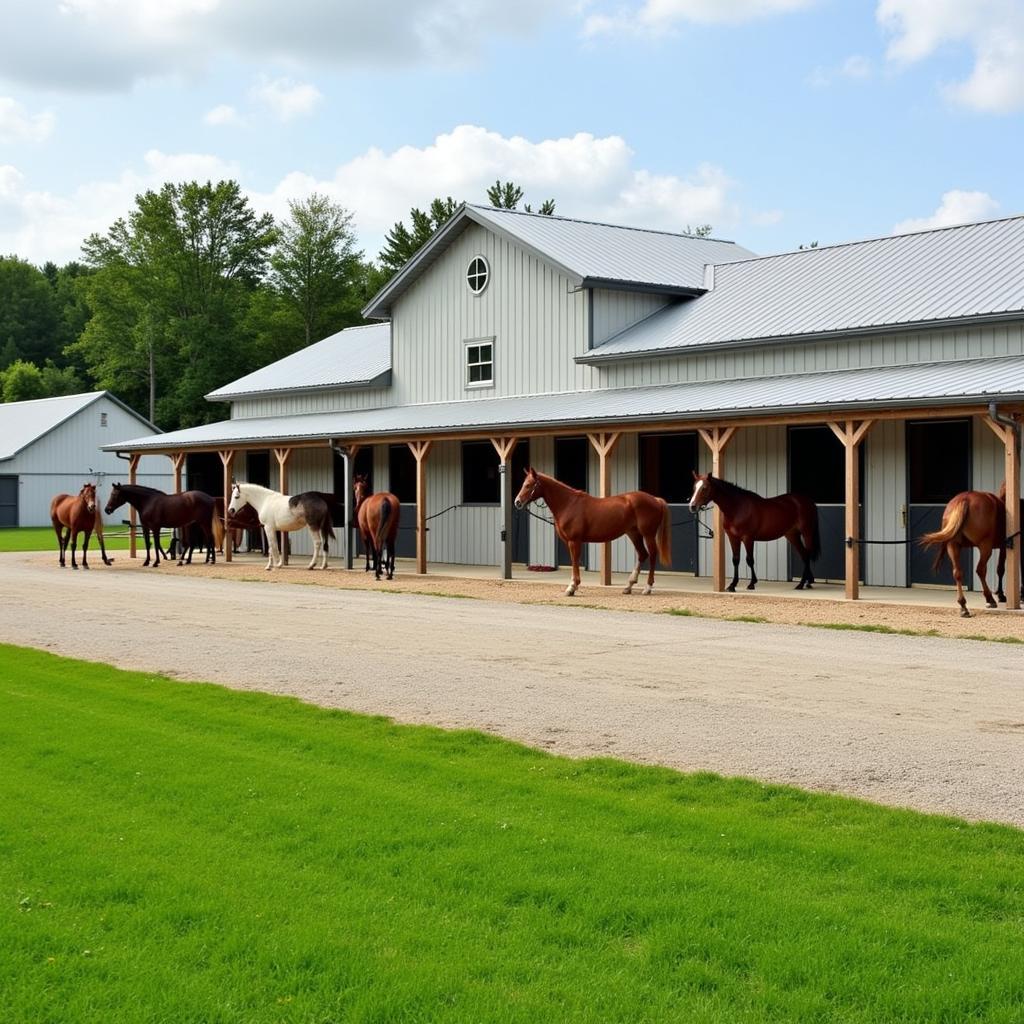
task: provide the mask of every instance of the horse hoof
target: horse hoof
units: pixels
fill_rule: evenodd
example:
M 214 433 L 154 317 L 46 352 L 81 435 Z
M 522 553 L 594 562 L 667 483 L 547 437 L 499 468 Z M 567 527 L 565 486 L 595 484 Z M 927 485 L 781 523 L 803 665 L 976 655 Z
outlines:
M 970 618 L 971 614 L 967 608 L 962 608 L 960 613 L 962 618 Z
M 82 568 L 84 570 L 89 570 L 90 567 L 86 564 L 83 563 Z
M 575 590 L 570 587 L 565 591 L 565 596 L 570 597 L 575 596 Z
M 72 567 L 72 569 L 77 571 L 78 570 L 78 566 L 73 564 Z
M 988 608 L 994 609 L 998 608 L 998 604 L 993 600 L 988 600 L 986 604 Z
M 746 588 L 749 592 L 755 590 L 756 586 L 754 583 L 749 583 Z
M 1001 603 L 1006 603 L 1006 598 L 1005 594 L 999 594 L 998 597 L 998 601 Z
M 800 591 L 804 590 L 805 584 L 801 582 L 802 583 L 798 583 L 795 587 L 795 590 Z
M 622 593 L 625 595 L 631 595 L 632 590 L 632 586 L 627 586 L 627 587 L 623 589 Z
M 735 593 L 736 589 L 736 585 L 734 584 L 727 587 L 726 591 L 731 593 Z
M 643 593 L 646 596 L 650 596 L 653 592 L 653 587 L 649 586 L 644 588 Z

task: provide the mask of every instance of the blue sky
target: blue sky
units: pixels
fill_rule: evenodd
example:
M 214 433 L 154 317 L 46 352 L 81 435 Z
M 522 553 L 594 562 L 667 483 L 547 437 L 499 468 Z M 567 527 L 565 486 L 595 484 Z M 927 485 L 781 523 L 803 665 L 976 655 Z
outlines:
M 484 186 L 498 177 L 516 179 L 534 201 L 555 197 L 559 213 L 674 230 L 701 223 L 762 253 L 816 240 L 826 243 L 1024 212 L 1024 0 L 522 0 L 515 6 L 483 0 L 391 0 L 387 5 L 313 0 L 33 0 L 6 12 L 0 46 L 0 250 L 36 261 L 75 259 L 82 238 L 129 211 L 134 194 L 170 179 L 236 177 L 257 207 L 284 216 L 289 201 L 320 190 L 350 209 L 367 254 L 375 255 L 386 226 L 438 194 L 482 202 Z

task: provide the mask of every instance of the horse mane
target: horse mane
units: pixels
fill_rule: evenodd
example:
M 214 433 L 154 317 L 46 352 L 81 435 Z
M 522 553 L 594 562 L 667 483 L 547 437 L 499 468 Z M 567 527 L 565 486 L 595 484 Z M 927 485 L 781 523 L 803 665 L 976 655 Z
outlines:
M 534 470 L 535 474 L 538 478 L 543 478 L 567 490 L 576 494 L 589 494 L 589 492 L 575 488 L 559 479 L 553 475 Z
M 757 493 L 726 480 L 720 477 L 709 474 L 709 477 L 715 481 L 715 485 L 720 487 L 727 493 L 739 497 L 751 497 L 757 499 L 761 497 Z
M 165 493 L 156 488 L 145 485 L 127 483 L 129 484 L 118 483 L 114 485 L 122 490 L 131 489 L 135 491 L 139 491 L 156 494 L 163 494 Z
M 268 487 L 254 483 L 236 481 L 236 482 L 240 489 L 243 487 L 266 494 L 279 494 L 282 492 L 275 491 Z

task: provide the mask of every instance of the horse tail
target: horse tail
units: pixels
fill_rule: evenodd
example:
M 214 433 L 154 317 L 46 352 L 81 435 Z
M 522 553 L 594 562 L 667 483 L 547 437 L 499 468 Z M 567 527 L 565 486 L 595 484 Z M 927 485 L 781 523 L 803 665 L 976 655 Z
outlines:
M 391 510 L 390 502 L 386 500 L 380 501 L 380 511 L 378 523 L 374 538 L 374 544 L 377 550 L 381 550 L 382 545 L 387 532 L 387 525 Z
M 817 503 L 810 502 L 811 516 L 811 542 L 808 555 L 810 561 L 815 561 L 820 557 L 821 552 L 820 518 Z
M 956 497 L 948 504 L 944 510 L 941 529 L 921 536 L 918 542 L 924 548 L 939 546 L 933 567 L 937 571 L 942 562 L 946 544 L 958 536 L 963 528 L 969 509 L 969 499 L 965 493 Z
M 672 538 L 671 523 L 671 512 L 667 504 L 662 499 L 662 517 L 657 536 L 657 544 L 659 556 L 664 567 L 670 567 L 672 558 L 671 545 Z

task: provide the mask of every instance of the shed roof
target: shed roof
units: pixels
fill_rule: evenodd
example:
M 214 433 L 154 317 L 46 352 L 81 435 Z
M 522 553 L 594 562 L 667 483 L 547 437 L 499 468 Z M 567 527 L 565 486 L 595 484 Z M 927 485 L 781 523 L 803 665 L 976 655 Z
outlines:
M 382 408 L 368 410 L 231 420 L 105 446 L 105 450 L 169 450 L 180 447 L 308 441 L 320 439 L 458 434 L 491 429 L 506 431 L 559 428 L 577 429 L 592 424 L 636 423 L 668 420 L 704 422 L 717 418 L 739 418 L 769 414 L 851 411 L 986 403 L 992 400 L 1024 402 L 1024 355 L 1006 357 L 697 382 L 634 388 L 611 389 Z
M 384 382 L 391 368 L 390 322 L 345 329 L 209 393 L 206 398 L 213 401 L 230 400 L 261 394 L 341 388 L 365 387 Z
M 118 405 L 156 433 L 159 429 L 107 391 L 86 393 L 18 402 L 0 403 L 0 460 L 10 459 L 39 439 L 89 406 L 105 397 Z
M 762 257 L 715 266 L 712 289 L 699 297 L 668 306 L 578 358 L 580 362 L 597 363 L 704 348 L 761 343 L 777 339 L 877 332 L 944 323 L 1019 318 L 1024 314 L 1024 215 L 1011 218 Z
M 704 266 L 752 256 L 751 252 L 730 241 L 508 210 L 465 203 L 366 306 L 363 314 L 371 318 L 388 316 L 393 302 L 439 258 L 455 238 L 471 223 L 476 223 L 516 243 L 564 273 L 580 287 L 597 286 L 652 290 L 669 294 L 696 294 L 704 289 Z

